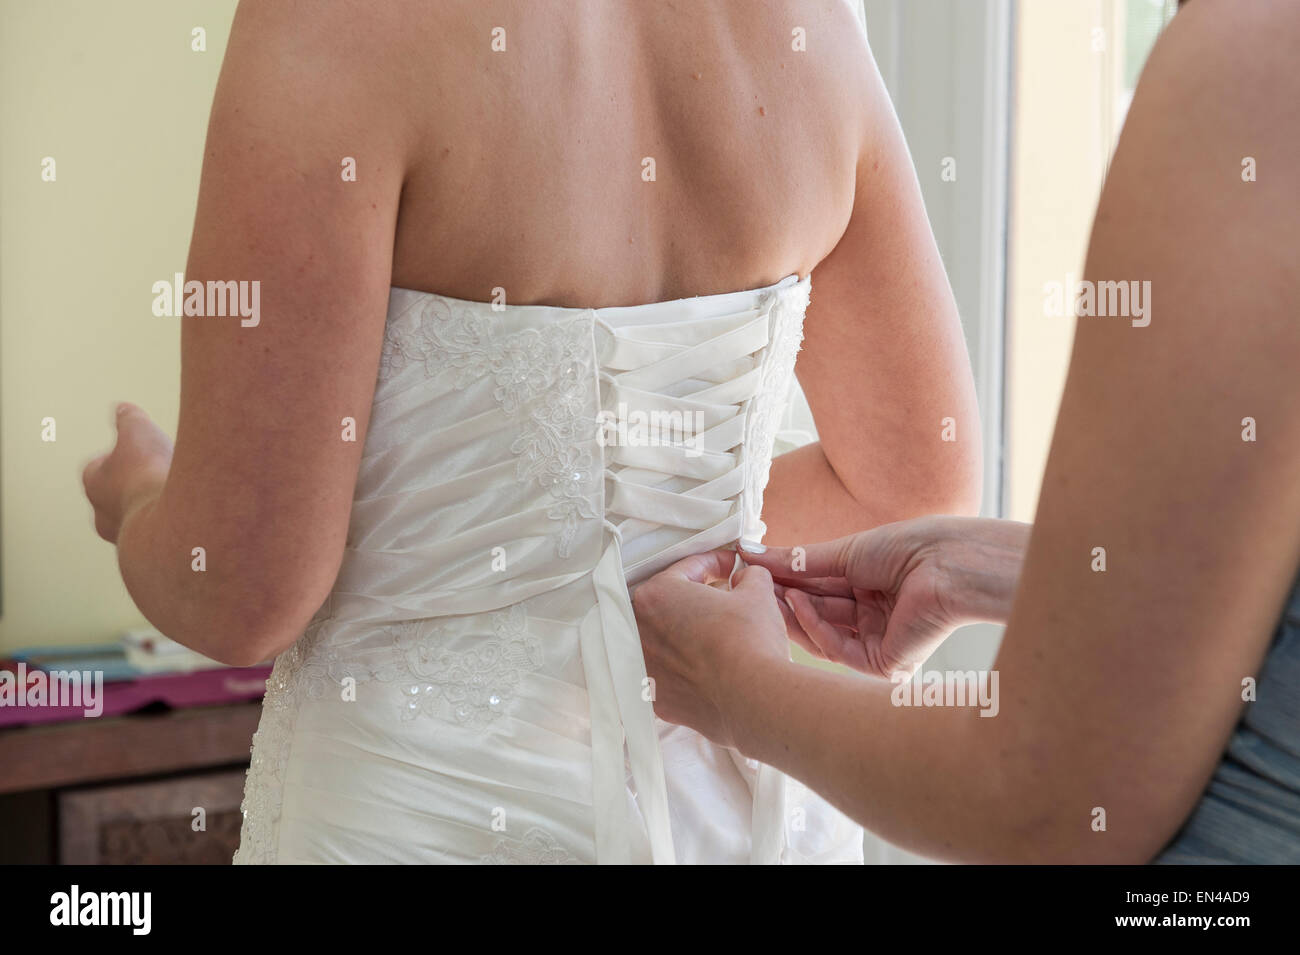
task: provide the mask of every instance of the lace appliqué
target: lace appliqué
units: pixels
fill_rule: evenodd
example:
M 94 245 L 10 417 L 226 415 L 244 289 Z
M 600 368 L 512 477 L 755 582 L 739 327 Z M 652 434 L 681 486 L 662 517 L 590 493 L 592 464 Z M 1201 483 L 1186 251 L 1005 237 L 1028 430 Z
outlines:
M 545 830 L 533 826 L 520 839 L 504 838 L 499 841 L 493 851 L 482 856 L 480 860 L 481 864 L 510 865 L 568 865 L 579 864 L 578 860 L 565 849 Z
M 345 706 L 344 687 L 373 683 L 388 684 L 394 693 L 394 713 L 400 720 L 411 721 L 423 715 L 482 731 L 502 716 L 525 674 L 538 670 L 543 663 L 541 641 L 527 631 L 527 616 L 522 604 L 490 615 L 493 637 L 458 651 L 441 647 L 447 628 L 420 620 L 406 621 L 383 628 L 391 638 L 383 663 L 368 665 L 344 658 L 339 648 L 318 646 L 331 616 L 322 616 L 312 622 L 300 639 L 277 658 L 267 683 L 259 726 L 252 740 L 252 756 L 246 778 L 240 845 L 233 860 L 237 865 L 275 862 L 283 791 L 283 771 L 288 762 L 298 709 L 304 700 L 319 700 L 335 695 Z
M 500 333 L 485 310 L 431 295 L 415 315 L 406 315 L 386 326 L 379 378 L 386 381 L 410 365 L 419 364 L 430 377 L 453 370 L 458 390 L 486 377 L 494 381 L 493 397 L 508 416 L 525 418 L 510 451 L 518 457 L 516 472 L 521 481 L 535 481 L 555 499 L 547 515 L 561 523 L 555 546 L 558 557 L 568 558 L 582 518 L 596 519 L 595 496 L 597 475 L 590 447 L 597 433 L 596 417 L 589 409 L 595 405 L 590 312 L 582 312 L 546 326 L 525 328 L 509 335 Z
M 304 660 L 309 654 L 328 618 L 323 612 L 313 620 L 296 643 L 277 658 L 267 681 L 259 725 L 252 738 L 250 764 L 246 774 L 245 792 L 241 805 L 242 820 L 239 846 L 233 858 L 234 864 L 267 864 L 275 861 L 283 788 L 283 772 L 288 760 L 299 703 L 298 697 Z
M 393 686 L 395 716 L 406 722 L 423 715 L 482 730 L 504 714 L 523 676 L 540 668 L 543 661 L 541 641 L 527 631 L 527 615 L 522 605 L 516 605 L 490 615 L 493 637 L 475 641 L 464 650 L 449 649 L 450 627 L 423 620 L 401 621 L 382 629 L 388 640 L 377 652 L 382 662 L 367 665 L 331 646 L 312 653 L 299 666 L 299 680 L 303 695 L 311 700 L 333 695 L 343 701 L 345 688 L 377 683 Z
M 791 381 L 803 337 L 802 321 L 807 301 L 807 286 L 795 286 L 789 290 L 773 291 L 769 324 L 770 341 L 761 363 L 759 385 L 751 408 L 746 437 L 746 530 L 760 525 L 763 494 L 769 479 L 772 452 L 779 426 L 788 402 Z
M 500 717 L 524 674 L 538 670 L 543 662 L 540 640 L 526 631 L 526 616 L 521 606 L 516 605 L 492 616 L 495 639 L 458 651 L 438 648 L 438 633 L 421 637 L 417 626 L 406 624 L 395 634 L 395 643 L 405 663 L 406 675 L 414 678 L 403 683 L 401 690 L 404 697 L 401 719 L 410 720 L 422 715 L 437 716 L 444 705 L 450 710 L 451 720 L 480 730 Z

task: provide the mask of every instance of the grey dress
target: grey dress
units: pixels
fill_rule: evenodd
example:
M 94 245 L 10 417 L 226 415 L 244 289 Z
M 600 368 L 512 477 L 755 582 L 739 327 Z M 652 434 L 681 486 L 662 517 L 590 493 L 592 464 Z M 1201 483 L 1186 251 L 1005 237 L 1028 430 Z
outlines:
M 1213 776 L 1191 816 L 1155 862 L 1159 864 L 1300 864 L 1300 579 L 1288 599 L 1272 643 L 1258 677 L 1256 701 L 1249 703 Z

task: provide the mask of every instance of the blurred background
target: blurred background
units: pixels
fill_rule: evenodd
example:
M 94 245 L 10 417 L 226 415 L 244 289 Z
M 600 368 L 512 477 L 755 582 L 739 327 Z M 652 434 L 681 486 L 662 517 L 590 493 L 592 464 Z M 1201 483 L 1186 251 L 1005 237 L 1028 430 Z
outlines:
M 110 546 L 95 537 L 78 478 L 85 461 L 109 447 L 114 401 L 130 398 L 173 431 L 178 410 L 179 324 L 152 314 L 153 283 L 185 268 L 208 112 L 236 0 L 0 0 L 0 617 L 0 658 L 37 665 L 91 659 L 126 682 L 152 676 L 154 690 L 120 696 L 132 716 L 0 723 L 0 861 L 228 861 L 238 832 L 240 789 L 263 675 L 253 671 L 195 671 L 198 664 L 153 639 L 120 582 Z M 985 514 L 1032 521 L 1073 335 L 1073 320 L 1045 314 L 1045 285 L 1081 271 L 1100 186 L 1142 66 L 1175 5 L 1169 0 L 843 0 L 857 6 L 908 139 L 935 232 L 960 306 L 978 386 L 986 443 Z M 993 662 L 999 629 L 975 626 L 953 636 L 934 663 L 938 668 L 979 669 Z M 868 862 L 919 861 L 869 837 Z M 207 807 L 202 829 L 195 829 L 196 806 Z M 809 429 L 796 406 L 790 425 Z

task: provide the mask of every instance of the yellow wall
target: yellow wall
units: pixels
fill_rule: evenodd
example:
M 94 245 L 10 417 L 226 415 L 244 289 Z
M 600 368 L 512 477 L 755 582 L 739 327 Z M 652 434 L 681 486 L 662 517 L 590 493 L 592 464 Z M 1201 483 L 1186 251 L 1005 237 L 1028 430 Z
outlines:
M 121 398 L 139 403 L 173 434 L 178 410 L 178 321 L 151 315 L 152 283 L 184 268 L 193 216 L 208 112 L 235 5 L 234 0 L 0 0 L 0 452 L 3 615 L 0 619 L 0 651 L 26 645 L 101 641 L 143 621 L 119 581 L 113 549 L 95 535 L 79 481 L 83 463 L 110 446 L 112 405 Z M 41 420 L 48 415 L 58 422 L 55 443 L 41 442 Z M 207 52 L 191 51 L 191 31 L 198 26 L 207 30 Z M 42 159 L 56 160 L 57 182 L 42 182 Z

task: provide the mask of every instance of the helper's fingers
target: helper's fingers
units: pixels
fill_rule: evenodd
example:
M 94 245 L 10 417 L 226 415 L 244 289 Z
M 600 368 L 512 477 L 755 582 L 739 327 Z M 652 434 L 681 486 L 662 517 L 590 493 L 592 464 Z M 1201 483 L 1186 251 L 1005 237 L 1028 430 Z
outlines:
M 730 550 L 716 550 L 690 556 L 679 561 L 661 572 L 662 576 L 684 579 L 697 583 L 706 584 L 729 580 L 735 565 L 735 552 Z
M 799 625 L 826 659 L 834 661 L 841 658 L 845 641 L 853 638 L 852 634 L 841 630 L 819 616 L 806 594 L 793 590 L 788 592 L 788 601 L 794 612 Z
M 854 589 L 845 578 L 818 578 L 784 577 L 774 573 L 773 578 L 777 586 L 786 586 L 801 590 L 806 593 L 827 596 L 852 597 L 854 593 Z
M 787 579 L 797 579 L 807 577 L 844 577 L 850 561 L 850 552 L 855 536 L 850 536 L 831 541 L 792 547 L 766 547 L 742 541 L 736 549 L 746 563 L 765 567 L 776 577 Z
M 801 588 L 785 588 L 785 595 L 797 592 L 807 601 L 819 618 L 834 626 L 853 631 L 857 630 L 859 606 L 856 600 L 849 598 L 811 594 Z
M 898 525 L 887 525 L 831 541 L 811 544 L 804 547 L 777 547 L 765 548 L 742 541 L 737 550 L 747 564 L 766 567 L 778 581 L 795 584 L 807 578 L 819 579 L 829 587 L 834 587 L 833 579 L 840 578 L 853 589 L 893 591 L 898 583 L 898 576 L 904 569 L 908 555 L 907 536 L 899 534 Z
M 745 565 L 736 575 L 732 582 L 732 591 L 753 591 L 757 593 L 771 593 L 773 586 L 772 576 L 766 568 L 758 566 L 751 566 Z
M 793 609 L 783 600 L 778 600 L 778 606 L 781 612 L 786 627 L 787 637 L 813 657 L 819 659 L 825 659 L 825 655 L 808 637 L 798 622 Z

